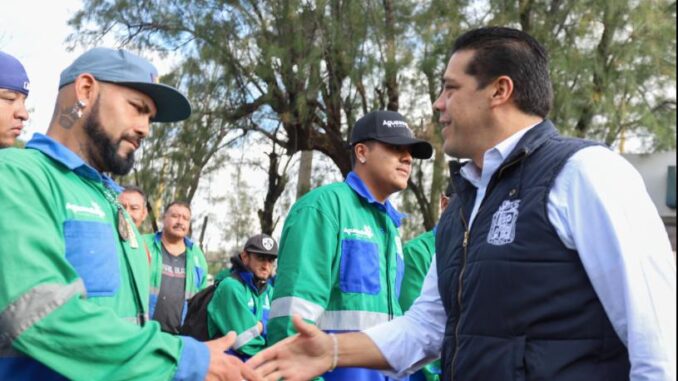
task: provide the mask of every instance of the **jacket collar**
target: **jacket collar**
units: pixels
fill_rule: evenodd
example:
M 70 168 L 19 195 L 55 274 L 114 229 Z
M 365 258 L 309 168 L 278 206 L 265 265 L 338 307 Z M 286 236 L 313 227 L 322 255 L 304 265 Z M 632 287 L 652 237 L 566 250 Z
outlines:
M 251 290 L 260 295 L 272 282 L 270 278 L 266 281 L 265 285 L 260 288 L 257 287 L 254 274 L 246 268 L 239 255 L 234 255 L 236 256 L 231 257 L 231 261 L 232 267 L 231 271 L 235 276 L 240 278 Z
M 158 245 L 162 244 L 161 243 L 162 231 L 158 231 L 157 233 L 156 231 L 154 238 L 154 242 Z M 193 241 L 186 237 L 183 238 L 184 242 L 187 249 L 192 249 L 193 245 L 194 245 Z
M 388 199 L 382 204 L 374 197 L 360 177 L 352 171 L 350 171 L 345 181 L 361 198 L 365 199 L 368 203 L 372 204 L 380 210 L 385 212 L 393 222 L 398 229 L 402 225 L 402 220 L 406 215 L 396 210 Z
M 101 182 L 110 189 L 118 193 L 124 189 L 109 177 L 101 173 L 86 163 L 76 154 L 56 140 L 46 135 L 35 133 L 30 141 L 26 144 L 26 148 L 38 150 L 55 161 L 61 164 L 78 175 L 85 178 L 96 181 Z

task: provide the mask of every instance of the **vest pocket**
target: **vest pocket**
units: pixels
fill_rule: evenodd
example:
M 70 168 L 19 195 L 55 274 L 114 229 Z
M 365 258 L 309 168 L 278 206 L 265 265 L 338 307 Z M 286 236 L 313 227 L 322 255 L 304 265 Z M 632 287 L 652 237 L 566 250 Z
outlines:
M 342 292 L 348 292 L 370 294 L 376 295 L 381 291 L 379 261 L 379 251 L 376 243 L 367 241 L 359 240 L 347 239 L 342 241 L 339 280 L 339 285 Z
M 93 221 L 67 220 L 64 224 L 64 235 L 66 259 L 74 268 L 83 281 L 88 295 L 97 297 L 112 296 L 116 293 L 120 285 L 120 272 L 115 237 L 111 224 Z

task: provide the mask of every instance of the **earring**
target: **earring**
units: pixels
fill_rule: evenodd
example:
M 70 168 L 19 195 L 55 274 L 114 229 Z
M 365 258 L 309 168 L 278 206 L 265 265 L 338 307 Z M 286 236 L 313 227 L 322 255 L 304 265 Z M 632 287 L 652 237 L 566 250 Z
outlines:
M 361 164 L 365 164 L 366 163 L 366 159 L 364 158 L 360 158 L 360 162 Z
M 77 100 L 76 104 L 73 109 L 74 113 L 76 114 L 78 119 L 82 117 L 82 111 L 86 106 L 86 102 L 81 100 Z

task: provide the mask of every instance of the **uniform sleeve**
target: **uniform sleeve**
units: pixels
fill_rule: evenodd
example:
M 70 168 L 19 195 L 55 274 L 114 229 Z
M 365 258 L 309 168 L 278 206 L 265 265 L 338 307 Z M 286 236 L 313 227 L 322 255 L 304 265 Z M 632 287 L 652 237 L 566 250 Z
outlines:
M 222 336 L 234 330 L 237 334 L 237 338 L 233 348 L 236 352 L 244 354 L 248 356 L 252 356 L 264 348 L 266 344 L 264 337 L 260 335 L 257 325 L 258 319 L 249 307 L 250 295 L 239 282 L 228 278 L 220 283 L 208 307 L 208 319 L 214 333 L 218 337 Z
M 403 378 L 413 373 L 429 362 L 440 356 L 447 318 L 439 293 L 436 261 L 433 257 L 430 268 L 423 282 L 421 293 L 409 310 L 404 315 L 387 322 L 375 326 L 363 331 L 377 346 L 391 367 L 391 370 L 382 372 L 393 378 Z
M 435 237 L 432 232 L 426 232 L 406 244 L 403 248 L 403 253 L 405 268 L 399 301 L 401 307 L 403 311 L 407 311 L 411 306 L 414 301 L 419 295 L 421 291 L 423 282 L 430 266 L 435 249 L 434 244 Z
M 284 226 L 279 250 L 277 275 L 267 330 L 269 343 L 272 344 L 295 333 L 290 319 L 293 314 L 299 315 L 307 321 L 315 323 L 326 308 L 329 301 L 331 286 L 334 282 L 332 269 L 338 242 L 338 227 L 335 221 L 316 208 L 307 206 L 290 212 Z
M 628 348 L 632 380 L 676 380 L 676 272 L 675 259 L 663 224 L 638 172 L 623 158 L 602 146 L 583 149 L 572 156 L 556 179 L 549 197 L 548 210 L 550 219 L 564 244 L 578 251 L 587 274 L 618 336 Z
M 123 379 L 148 380 L 167 380 L 180 373 L 184 379 L 203 379 L 210 356 L 204 345 L 191 342 L 186 345 L 184 339 L 161 333 L 157 324 L 150 323 L 142 327 L 119 318 L 113 310 L 87 302 L 83 281 L 65 257 L 62 228 L 55 215 L 54 194 L 59 194 L 59 189 L 38 173 L 31 173 L 22 165 L 0 163 L 0 211 L 0 231 L 4 232 L 0 244 L 0 337 L 0 347 L 10 344 L 15 350 L 36 360 L 70 379 L 106 380 Z M 207 359 L 195 358 L 194 370 L 176 368 L 181 361 L 199 353 L 206 354 Z

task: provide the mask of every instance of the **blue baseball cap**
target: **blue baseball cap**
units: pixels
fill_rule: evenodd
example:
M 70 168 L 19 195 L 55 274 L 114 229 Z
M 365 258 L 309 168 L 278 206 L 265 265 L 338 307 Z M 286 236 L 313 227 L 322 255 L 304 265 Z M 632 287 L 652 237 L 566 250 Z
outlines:
M 172 122 L 184 120 L 191 115 L 191 106 L 187 98 L 175 88 L 158 82 L 158 73 L 155 67 L 147 60 L 126 50 L 97 47 L 89 50 L 77 58 L 72 64 L 62 71 L 59 84 L 59 89 L 73 82 L 80 74 L 88 73 L 94 76 L 97 80 L 135 89 L 149 96 L 154 102 L 158 112 L 152 120 L 159 122 Z
M 23 66 L 16 58 L 4 52 L 0 51 L 0 88 L 16 91 L 28 96 L 30 82 Z

